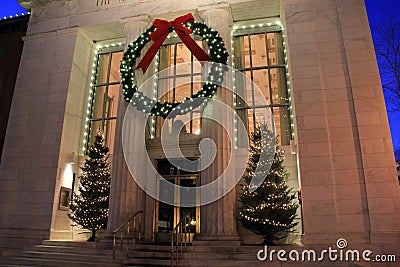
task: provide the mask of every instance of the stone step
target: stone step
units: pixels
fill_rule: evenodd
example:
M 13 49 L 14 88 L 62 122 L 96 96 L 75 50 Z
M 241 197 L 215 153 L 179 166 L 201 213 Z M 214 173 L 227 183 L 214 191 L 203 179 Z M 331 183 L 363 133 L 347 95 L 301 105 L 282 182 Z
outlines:
M 33 267 L 31 266 L 26 265 L 22 265 L 8 264 L 1 264 L 0 266 L 3 267 L 18 267 L 16 266 L 21 267 Z
M 264 266 L 273 267 L 299 267 L 297 266 L 306 267 L 324 266 L 329 267 L 351 267 L 372 266 L 367 263 L 335 262 L 281 262 L 277 261 L 271 262 L 266 262 L 255 260 L 209 260 L 205 259 L 200 261 L 199 260 L 193 261 L 182 260 L 178 262 L 178 267 L 241 267 L 245 266 L 258 267 L 266 267 Z M 391 265 L 384 265 L 387 266 L 393 266 Z
M 215 246 L 224 247 L 238 247 L 241 245 L 241 241 L 239 240 L 193 240 L 193 241 L 192 245 L 198 247 L 204 246 L 205 247 Z
M 171 266 L 171 259 L 155 259 L 137 258 L 129 258 L 122 260 L 122 265 L 125 266 L 155 266 L 164 267 Z
M 100 266 L 116 266 L 117 261 L 112 258 L 112 249 L 105 249 L 110 245 L 106 243 L 90 242 L 58 241 L 52 241 L 44 240 L 41 245 L 35 245 L 24 249 L 15 255 L 11 255 L 7 261 L 7 264 L 14 266 Z
M 186 249 L 187 252 L 197 252 L 195 253 L 204 252 L 206 253 L 211 252 L 234 253 L 242 252 L 249 253 L 256 253 L 261 249 L 264 247 L 260 246 L 217 246 L 211 245 L 209 246 L 187 246 Z
M 80 261 L 73 260 L 71 259 L 67 261 L 63 261 L 56 259 L 33 258 L 18 257 L 14 258 L 13 258 L 11 262 L 10 261 L 11 266 L 41 266 L 62 267 L 66 267 L 64 266 L 73 267 L 89 266 L 92 267 L 116 267 L 115 262 L 111 263 L 100 262 Z
M 103 255 L 112 257 L 112 250 L 110 249 L 100 249 L 83 247 L 71 246 L 65 246 L 43 245 L 38 245 L 30 248 L 29 249 L 25 248 L 24 251 L 48 252 L 60 253 L 79 254 L 99 254 L 99 252 Z
M 69 266 L 73 267 L 78 266 L 102 266 L 106 267 L 111 266 L 171 266 L 171 247 L 167 245 L 141 244 L 136 244 L 134 250 L 131 248 L 126 256 L 126 251 L 122 252 L 116 251 L 117 260 L 112 259 L 113 252 L 111 242 L 86 242 L 64 241 L 52 241 L 44 240 L 42 244 L 26 248 L 22 251 L 15 255 L 10 255 L 11 260 L 4 262 L 11 266 Z
M 183 260 L 178 262 L 178 266 L 181 267 L 214 267 L 242 267 L 246 266 L 257 267 L 266 267 L 264 266 L 273 267 L 281 267 L 281 263 L 268 263 L 256 261 L 244 260 L 208 260 L 204 259 L 200 261 L 196 260 L 197 261 L 187 261 Z
M 209 258 L 221 260 L 253 260 L 257 259 L 255 254 L 245 253 L 241 252 L 231 253 L 202 253 L 190 252 L 186 252 L 180 257 L 183 259 L 197 260 L 201 260 L 205 258 Z
M 169 245 L 164 245 L 146 244 L 135 244 L 134 250 L 141 251 L 139 250 L 147 251 L 151 251 L 170 252 L 171 250 L 171 246 Z
M 59 252 L 39 251 L 35 251 L 31 250 L 29 251 L 23 251 L 20 255 L 20 257 L 29 258 L 52 259 L 62 261 L 68 261 L 72 259 L 74 260 L 81 261 L 98 262 L 111 263 L 113 262 L 112 255 L 103 255 L 95 254 L 95 252 L 89 253 L 91 254 L 83 253 L 75 253 Z
M 95 249 L 97 248 L 108 249 L 112 249 L 113 245 L 112 244 L 112 240 L 110 239 L 109 241 L 105 242 L 97 242 L 77 241 L 54 241 L 46 240 L 42 241 L 42 245 L 55 246 L 78 247 L 83 248 L 91 248 Z
M 171 257 L 171 252 L 169 251 L 154 251 L 136 250 L 131 250 L 130 252 L 129 250 L 128 257 L 131 258 L 148 258 L 152 259 L 156 258 L 161 259 L 170 259 Z

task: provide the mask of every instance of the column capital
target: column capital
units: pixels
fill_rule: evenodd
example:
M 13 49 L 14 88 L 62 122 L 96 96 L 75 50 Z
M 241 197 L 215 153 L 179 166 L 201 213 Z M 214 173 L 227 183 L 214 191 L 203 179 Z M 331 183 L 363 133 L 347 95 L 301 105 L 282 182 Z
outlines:
M 128 18 L 125 18 L 119 21 L 120 23 L 124 23 L 125 24 L 124 27 L 125 32 L 129 32 L 134 29 L 140 30 L 144 30 L 144 28 L 146 28 L 150 20 L 149 16 L 147 15 L 141 15 L 139 16 L 132 17 Z
M 200 17 L 204 20 L 205 24 L 210 27 L 217 31 L 223 40 L 225 44 L 228 54 L 231 54 L 231 27 L 233 24 L 232 14 L 230 6 L 228 3 L 223 3 L 221 4 L 211 5 L 200 7 L 199 6 L 198 10 Z M 232 60 L 230 56 L 226 65 L 232 65 Z
M 139 16 L 131 17 L 123 19 L 118 22 L 123 23 L 124 23 L 124 30 L 126 34 L 125 41 L 125 50 L 127 49 L 129 44 L 137 38 L 147 27 L 149 23 L 149 16 L 147 15 L 141 15 Z
M 229 4 L 227 3 L 220 3 L 222 4 L 211 5 L 199 7 L 198 10 L 200 16 L 206 23 L 211 24 L 216 24 L 221 23 L 228 24 L 230 27 L 233 23 L 231 8 Z

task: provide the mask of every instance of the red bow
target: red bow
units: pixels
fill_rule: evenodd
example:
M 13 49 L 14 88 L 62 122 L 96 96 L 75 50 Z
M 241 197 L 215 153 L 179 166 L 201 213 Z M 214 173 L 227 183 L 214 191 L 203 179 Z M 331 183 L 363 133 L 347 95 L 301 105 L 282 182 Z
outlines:
M 173 27 L 178 36 L 182 41 L 199 61 L 207 61 L 212 60 L 204 51 L 190 36 L 193 31 L 182 24 L 186 23 L 193 22 L 195 17 L 190 13 L 183 16 L 179 17 L 174 20 L 169 22 L 165 20 L 156 19 L 152 25 L 158 29 L 149 35 L 154 42 L 136 68 L 137 69 L 141 68 L 144 74 L 159 49 L 162 45 L 169 34 L 169 28 Z

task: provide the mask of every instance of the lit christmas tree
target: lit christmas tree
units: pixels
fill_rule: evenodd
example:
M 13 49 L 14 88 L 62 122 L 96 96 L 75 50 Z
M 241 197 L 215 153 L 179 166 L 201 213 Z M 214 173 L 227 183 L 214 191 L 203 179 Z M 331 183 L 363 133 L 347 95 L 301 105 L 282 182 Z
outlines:
M 87 241 L 95 241 L 96 230 L 106 229 L 108 216 L 111 169 L 110 163 L 108 161 L 108 155 L 109 149 L 104 145 L 104 141 L 101 133 L 98 133 L 95 137 L 94 144 L 90 147 L 88 157 L 85 162 L 84 167 L 81 167 L 82 173 L 79 177 L 80 182 L 79 189 L 79 193 L 75 195 L 70 205 L 71 213 L 69 216 L 74 222 L 91 231 L 91 238 Z
M 293 201 L 296 197 L 286 183 L 289 174 L 282 165 L 284 160 L 284 151 L 278 147 L 275 148 L 275 138 L 273 133 L 266 124 L 261 124 L 250 136 L 252 143 L 250 147 L 250 156 L 244 179 L 243 192 L 240 198 L 242 205 L 240 208 L 240 221 L 244 227 L 259 235 L 264 236 L 264 245 L 273 245 L 273 240 L 277 240 L 286 237 L 288 232 L 292 232 L 297 223 L 295 221 L 298 205 Z M 253 177 L 265 179 L 255 191 L 251 182 Z M 274 157 L 262 157 L 260 162 L 260 154 L 272 155 L 275 153 Z

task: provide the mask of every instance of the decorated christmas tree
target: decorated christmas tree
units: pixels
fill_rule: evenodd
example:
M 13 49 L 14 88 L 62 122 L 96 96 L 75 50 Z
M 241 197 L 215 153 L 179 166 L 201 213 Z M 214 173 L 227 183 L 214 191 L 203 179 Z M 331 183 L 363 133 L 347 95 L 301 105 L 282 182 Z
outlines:
M 88 241 L 95 241 L 96 230 L 106 229 L 108 216 L 111 169 L 110 163 L 108 161 L 108 147 L 104 145 L 104 141 L 101 133 L 98 133 L 95 137 L 94 143 L 89 150 L 88 156 L 83 167 L 81 167 L 82 173 L 79 177 L 80 184 L 78 189 L 79 193 L 74 196 L 70 206 L 71 210 L 70 219 L 84 228 L 90 230 L 92 235 Z
M 269 245 L 273 245 L 273 240 L 277 240 L 286 237 L 288 232 L 292 232 L 298 222 L 294 222 L 298 205 L 294 203 L 295 195 L 286 183 L 289 174 L 283 166 L 284 156 L 284 151 L 277 146 L 275 148 L 275 138 L 273 133 L 266 124 L 261 124 L 251 135 L 250 155 L 248 165 L 244 177 L 244 183 L 242 186 L 243 192 L 240 198 L 242 205 L 240 208 L 240 220 L 243 226 L 255 233 L 264 237 L 264 244 Z M 264 180 L 256 190 L 251 182 L 253 178 Z M 261 155 L 271 155 L 269 156 L 260 156 Z

